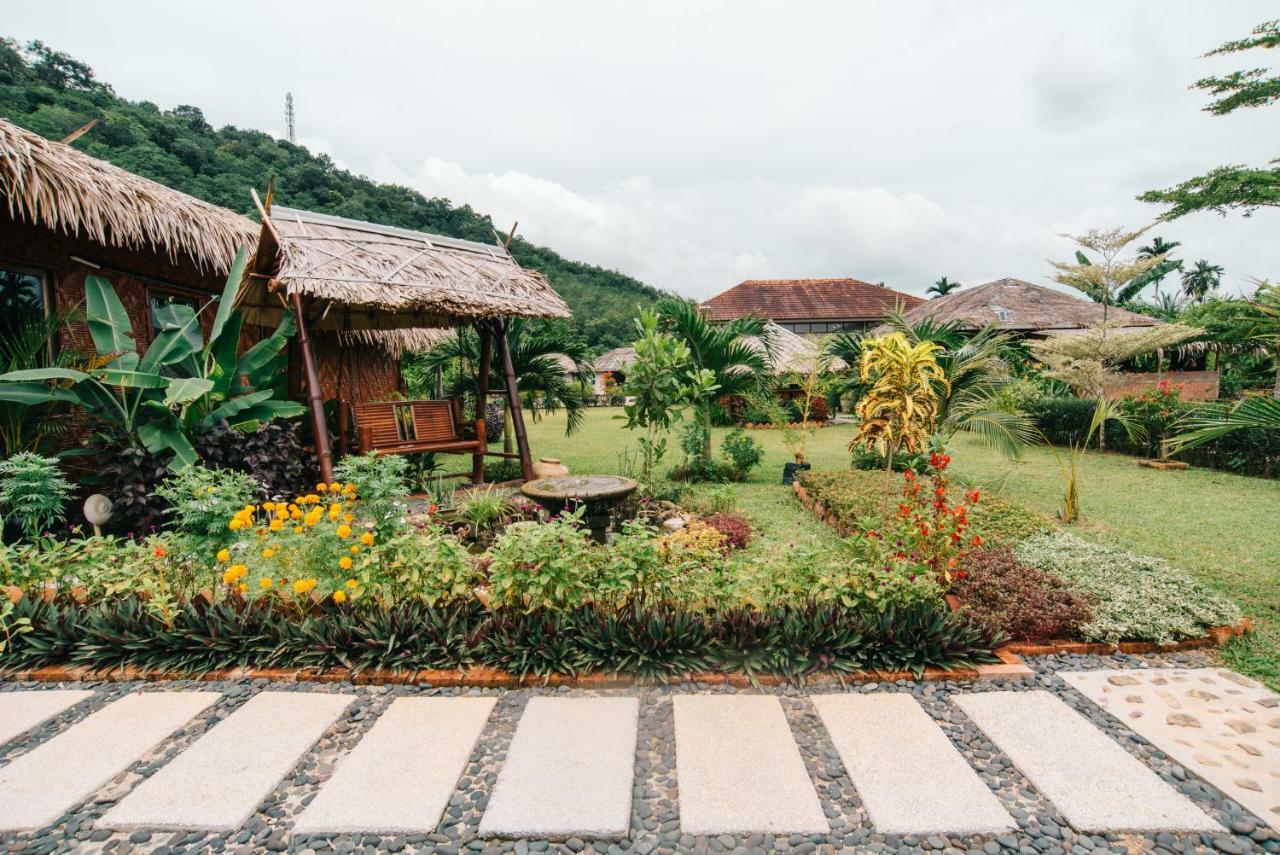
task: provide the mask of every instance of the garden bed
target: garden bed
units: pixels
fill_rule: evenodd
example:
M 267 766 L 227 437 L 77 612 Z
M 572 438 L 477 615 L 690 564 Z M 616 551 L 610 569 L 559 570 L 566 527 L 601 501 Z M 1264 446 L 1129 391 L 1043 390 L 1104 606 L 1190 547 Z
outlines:
M 967 555 L 952 579 L 950 604 L 994 632 L 1004 632 L 1015 640 L 1005 649 L 1028 656 L 1055 653 L 1147 653 L 1221 645 L 1251 628 L 1236 606 L 1164 561 L 1115 548 L 1101 546 L 1055 529 L 1049 521 L 1012 503 L 985 497 L 971 510 L 972 530 L 980 534 L 983 547 Z M 807 473 L 793 488 L 800 502 L 846 537 L 880 525 L 899 500 L 894 488 L 902 481 L 886 473 L 853 471 Z

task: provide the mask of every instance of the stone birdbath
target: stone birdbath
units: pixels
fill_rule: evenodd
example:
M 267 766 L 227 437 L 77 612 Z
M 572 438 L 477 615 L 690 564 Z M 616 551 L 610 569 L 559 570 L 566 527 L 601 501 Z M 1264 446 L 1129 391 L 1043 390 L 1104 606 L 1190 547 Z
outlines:
M 540 505 L 553 515 L 577 505 L 585 506 L 585 520 L 595 541 L 605 543 L 612 509 L 639 487 L 637 482 L 626 477 L 607 475 L 590 476 L 561 476 L 538 479 L 525 483 L 521 488 L 522 493 Z

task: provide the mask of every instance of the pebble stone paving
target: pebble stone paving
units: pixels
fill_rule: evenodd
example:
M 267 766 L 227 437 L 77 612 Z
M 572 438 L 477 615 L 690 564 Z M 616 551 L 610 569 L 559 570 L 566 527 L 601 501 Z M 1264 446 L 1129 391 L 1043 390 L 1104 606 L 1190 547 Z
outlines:
M 759 691 L 778 697 L 831 831 L 823 834 L 783 835 L 752 833 L 693 836 L 680 831 L 672 695 L 679 692 L 734 692 L 731 688 L 690 685 L 631 689 L 640 704 L 630 831 L 623 839 L 495 840 L 479 837 L 479 825 L 524 706 L 531 697 L 588 694 L 564 689 L 496 690 L 338 684 L 271 684 L 265 682 L 76 684 L 60 688 L 90 688 L 95 694 L 0 748 L 0 764 L 9 762 L 130 691 L 220 691 L 222 698 L 53 825 L 35 832 L 0 832 L 0 852 L 152 853 L 243 852 L 429 852 L 492 855 L 503 852 L 619 853 L 730 852 L 835 852 L 1058 855 L 1100 853 L 1280 853 L 1280 835 L 1217 788 L 1151 744 L 1069 684 L 1059 673 L 1164 667 L 1202 668 L 1216 665 L 1208 653 L 1190 652 L 1151 656 L 1048 656 L 1030 660 L 1035 677 L 1012 683 L 903 681 L 850 687 L 857 692 L 910 692 L 1010 813 L 1017 827 L 1007 833 L 966 836 L 881 835 L 872 825 L 809 696 L 836 690 L 829 686 L 767 688 Z M 994 690 L 1046 690 L 1080 713 L 1223 826 L 1210 833 L 1090 834 L 1077 833 L 986 736 L 950 702 L 957 693 Z M 245 825 L 232 833 L 109 830 L 93 826 L 116 802 L 252 697 L 266 690 L 350 694 L 353 702 L 275 788 Z M 495 697 L 496 705 L 448 802 L 441 824 L 429 834 L 294 835 L 292 823 L 332 774 L 335 767 L 396 697 L 418 695 Z M 0 692 L 54 688 L 30 683 L 0 683 Z

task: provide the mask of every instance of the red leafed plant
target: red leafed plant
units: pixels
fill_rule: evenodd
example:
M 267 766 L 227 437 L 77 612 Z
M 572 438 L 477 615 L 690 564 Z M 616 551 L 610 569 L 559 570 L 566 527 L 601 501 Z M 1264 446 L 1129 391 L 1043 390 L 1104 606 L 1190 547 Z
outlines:
M 742 549 L 748 544 L 751 538 L 751 528 L 749 522 L 744 518 L 736 514 L 728 513 L 718 513 L 704 519 L 705 524 L 724 535 L 725 545 L 733 549 Z
M 1014 640 L 1035 642 L 1078 638 L 1078 627 L 1092 619 L 1092 610 L 1088 600 L 1070 589 L 1065 582 L 1052 574 L 1019 562 L 1009 547 L 973 551 L 963 562 L 964 574 L 953 586 L 953 592 L 961 599 L 965 613 L 984 626 L 1002 632 Z
M 953 503 L 949 496 L 950 482 L 945 473 L 951 459 L 945 452 L 935 451 L 930 454 L 923 476 L 908 468 L 903 474 L 904 482 L 896 515 L 881 532 L 870 528 L 863 531 L 861 541 L 874 565 L 892 560 L 916 565 L 935 576 L 945 585 L 965 575 L 960 563 L 969 550 L 982 544 L 981 536 L 967 534 L 969 508 L 981 499 L 977 489 L 968 492 L 963 501 Z

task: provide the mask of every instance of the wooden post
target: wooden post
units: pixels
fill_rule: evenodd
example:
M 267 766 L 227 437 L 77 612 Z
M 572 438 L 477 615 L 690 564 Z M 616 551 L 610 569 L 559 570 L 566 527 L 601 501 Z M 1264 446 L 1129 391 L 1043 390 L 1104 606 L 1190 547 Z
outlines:
M 311 411 L 317 456 L 319 460 L 321 479 L 327 483 L 333 481 L 332 456 L 314 350 L 311 342 L 300 293 L 295 292 L 290 296 L 297 321 L 299 349 L 301 350 L 308 397 Z
M 481 424 L 487 424 L 486 413 L 492 358 L 492 349 L 493 337 L 488 326 L 483 321 L 476 323 L 475 327 L 479 337 L 480 353 L 476 390 L 475 422 L 477 431 L 482 431 Z M 472 482 L 476 484 L 484 483 L 484 453 L 478 448 L 477 453 L 473 454 Z M 484 440 L 483 432 L 476 438 Z
M 511 415 L 524 481 L 533 480 L 533 470 L 529 447 L 520 402 L 517 383 L 509 349 L 506 324 L 504 320 L 498 324 L 498 344 L 506 387 L 508 408 Z

